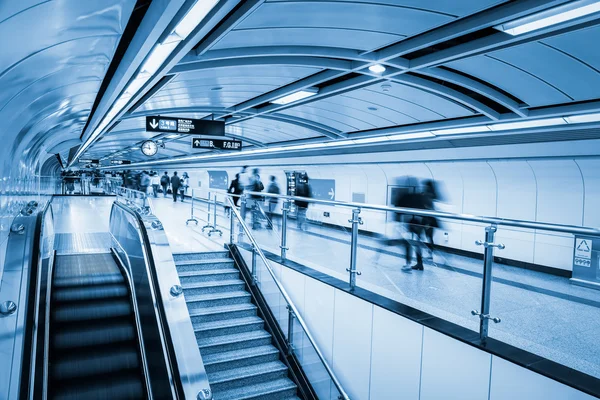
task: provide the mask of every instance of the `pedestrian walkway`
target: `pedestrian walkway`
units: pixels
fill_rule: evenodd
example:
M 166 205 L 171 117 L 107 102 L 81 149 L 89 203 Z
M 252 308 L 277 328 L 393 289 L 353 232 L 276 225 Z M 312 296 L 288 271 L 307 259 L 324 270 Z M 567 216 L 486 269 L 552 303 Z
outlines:
M 490 315 L 503 319 L 500 324 L 490 324 L 490 336 L 497 339 L 594 376 L 600 378 L 600 348 L 595 337 L 600 330 L 600 292 L 571 284 L 567 278 L 495 263 L 491 299 Z M 471 315 L 471 310 L 480 310 L 483 262 L 472 258 L 436 252 L 431 260 L 425 261 L 425 271 L 402 272 L 401 268 L 405 263 L 402 250 L 397 247 L 388 247 L 374 237 L 360 234 L 357 267 L 362 274 L 356 279 L 359 286 L 436 316 L 478 332 L 478 318 Z M 297 229 L 293 220 L 288 226 L 288 259 L 346 281 L 350 257 L 350 234 L 348 229 L 313 225 L 305 232 Z M 154 202 L 156 214 L 163 223 L 174 251 L 199 251 L 220 250 L 229 238 L 229 219 L 224 216 L 223 210 L 219 208 L 217 222 L 224 235 L 209 237 L 201 231 L 205 221 L 185 226 L 190 214 L 190 203 L 176 203 L 158 198 Z M 276 222 L 274 230 L 260 229 L 251 231 L 262 248 L 276 254 L 280 252 L 280 235 Z M 198 216 L 206 221 L 206 213 Z

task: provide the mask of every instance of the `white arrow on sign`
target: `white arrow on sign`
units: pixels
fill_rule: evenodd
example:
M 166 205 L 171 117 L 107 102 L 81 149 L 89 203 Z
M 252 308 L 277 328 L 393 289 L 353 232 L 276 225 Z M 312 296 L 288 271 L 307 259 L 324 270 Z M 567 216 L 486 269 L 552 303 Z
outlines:
M 199 140 L 195 140 L 194 145 L 196 146 L 200 146 L 200 141 Z
M 150 121 L 150 126 L 154 129 L 156 129 L 157 128 L 159 124 L 154 120 L 156 119 L 153 119 L 151 123 Z
M 328 193 L 332 201 L 333 199 L 334 201 L 335 196 L 335 193 L 333 188 L 332 187 Z

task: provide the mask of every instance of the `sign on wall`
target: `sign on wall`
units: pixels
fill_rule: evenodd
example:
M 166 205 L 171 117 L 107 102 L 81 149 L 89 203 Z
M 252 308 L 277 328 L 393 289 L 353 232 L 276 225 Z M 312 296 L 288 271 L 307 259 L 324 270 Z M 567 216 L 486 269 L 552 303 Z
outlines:
M 323 200 L 335 200 L 335 180 L 331 179 L 310 179 L 309 182 L 311 189 L 313 198 Z
M 213 189 L 217 189 L 228 190 L 228 175 L 226 171 L 208 171 L 209 177 L 209 188 Z
M 131 161 L 129 160 L 111 160 L 111 164 L 114 165 L 127 165 L 131 164 Z
M 146 131 L 151 132 L 176 133 L 185 134 L 205 135 L 210 136 L 225 136 L 225 125 L 224 121 L 218 121 L 204 120 L 185 118 L 179 118 L 156 116 L 146 116 Z
M 575 237 L 575 241 L 573 259 L 573 267 L 572 280 L 573 282 L 600 289 L 600 259 L 599 255 L 600 245 L 600 239 L 589 237 Z

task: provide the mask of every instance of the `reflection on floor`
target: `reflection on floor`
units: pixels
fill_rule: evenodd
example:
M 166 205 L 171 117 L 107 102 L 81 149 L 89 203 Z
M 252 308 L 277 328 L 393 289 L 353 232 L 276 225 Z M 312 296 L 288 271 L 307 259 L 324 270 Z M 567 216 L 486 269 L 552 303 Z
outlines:
M 502 319 L 501 324 L 490 324 L 490 336 L 594 376 L 600 377 L 600 349 L 595 338 L 600 330 L 600 291 L 572 285 L 568 279 L 519 268 L 496 264 L 494 268 L 494 282 L 492 286 L 491 315 Z M 362 273 L 357 280 L 359 286 L 476 331 L 478 327 L 478 319 L 470 314 L 471 310 L 480 309 L 482 261 L 455 255 L 436 253 L 422 271 L 402 272 L 401 268 L 405 263 L 401 248 L 389 248 L 374 238 L 360 234 L 357 267 Z M 299 231 L 293 222 L 288 227 L 288 258 L 335 277 L 347 281 L 350 255 L 350 238 L 348 229 L 310 225 L 308 232 Z M 229 220 L 219 208 L 217 223 L 223 234 L 222 238 L 203 234 L 201 227 L 206 224 L 207 209 L 197 203 L 195 214 L 199 220 L 198 226 L 184 224 L 190 216 L 190 203 L 174 203 L 170 200 L 156 199 L 154 203 L 157 215 L 163 223 L 174 251 L 201 251 L 220 250 L 229 236 Z M 274 230 L 261 229 L 252 231 L 261 248 L 278 254 L 280 241 L 277 225 Z

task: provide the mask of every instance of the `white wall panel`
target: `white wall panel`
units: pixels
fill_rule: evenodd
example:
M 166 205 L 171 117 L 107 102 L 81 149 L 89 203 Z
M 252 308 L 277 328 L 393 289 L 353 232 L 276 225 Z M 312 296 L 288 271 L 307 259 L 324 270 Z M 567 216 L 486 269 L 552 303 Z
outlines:
M 581 160 L 576 160 L 583 177 L 584 189 L 584 203 L 583 226 L 600 227 L 600 207 L 597 206 L 600 204 L 600 160 L 596 159 L 583 159 Z
M 488 398 L 491 355 L 432 330 L 424 327 L 421 386 L 421 395 L 420 400 L 483 400 Z
M 323 353 L 326 360 L 332 365 L 333 358 L 332 353 L 333 353 L 334 309 L 334 297 L 335 289 L 331 286 L 325 284 L 314 279 L 306 277 L 305 286 L 305 306 L 303 316 L 309 328 L 313 334 Z
M 496 216 L 497 206 L 497 185 L 495 176 L 493 171 L 487 162 L 464 162 L 457 163 L 461 171 L 464 191 L 463 196 L 463 213 L 481 216 Z M 481 253 L 483 250 L 482 246 L 475 246 L 475 240 L 484 240 L 484 225 L 472 223 L 463 223 L 462 230 L 462 240 L 461 249 Z
M 580 170 L 574 160 L 534 160 L 529 162 L 536 176 L 538 195 L 536 221 L 563 224 L 581 225 L 583 220 L 583 182 Z M 572 256 L 574 240 L 571 235 L 548 234 L 539 230 L 536 234 L 534 260 L 536 264 L 545 265 L 568 270 L 572 269 Z
M 514 400 L 518 399 L 537 400 L 591 400 L 595 398 L 571 388 L 553 380 L 492 355 L 492 367 L 490 391 L 490 400 Z
M 370 400 L 395 400 L 399 398 L 406 400 L 419 400 L 419 391 L 422 341 L 423 333 L 423 326 L 375 305 L 373 315 L 373 327 L 371 373 Z
M 503 218 L 534 221 L 536 217 L 537 189 L 535 177 L 529 164 L 525 161 L 495 161 L 488 163 L 495 173 L 497 184 L 497 215 Z M 534 231 L 530 229 L 522 229 L 499 226 L 496 237 L 498 242 L 505 244 L 506 248 L 501 251 L 496 251 L 496 256 L 532 263 L 534 258 Z
M 371 355 L 371 337 L 373 305 L 336 289 L 335 296 L 333 351 L 333 367 L 347 392 L 352 400 L 369 400 L 369 394 Z

